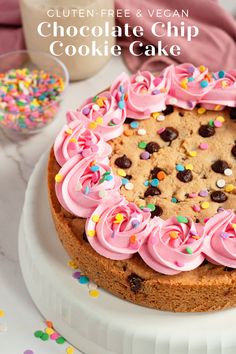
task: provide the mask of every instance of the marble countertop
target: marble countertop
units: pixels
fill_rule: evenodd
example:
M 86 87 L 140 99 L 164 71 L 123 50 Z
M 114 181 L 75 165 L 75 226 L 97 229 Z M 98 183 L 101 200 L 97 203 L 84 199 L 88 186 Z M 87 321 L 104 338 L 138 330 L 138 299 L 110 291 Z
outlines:
M 24 200 L 24 195 L 29 178 L 41 154 L 46 151 L 53 142 L 56 135 L 59 130 L 65 122 L 65 112 L 69 109 L 74 109 L 81 104 L 84 99 L 108 87 L 118 74 L 122 71 L 128 71 L 120 58 L 113 57 L 109 63 L 98 73 L 88 80 L 70 84 L 67 91 L 60 111 L 56 120 L 41 132 L 36 135 L 23 139 L 17 139 L 4 130 L 0 129 L 0 159 L 1 163 L 0 186 L 0 226 L 1 224 L 0 233 L 0 353 L 5 354 L 23 354 L 27 349 L 31 349 L 34 354 L 55 354 L 66 353 L 67 344 L 59 345 L 51 341 L 44 342 L 34 337 L 34 332 L 45 328 L 44 320 L 32 301 L 27 291 L 22 277 L 18 259 L 18 252 L 17 248 L 18 236 L 18 228 Z M 80 352 L 75 350 L 75 354 Z

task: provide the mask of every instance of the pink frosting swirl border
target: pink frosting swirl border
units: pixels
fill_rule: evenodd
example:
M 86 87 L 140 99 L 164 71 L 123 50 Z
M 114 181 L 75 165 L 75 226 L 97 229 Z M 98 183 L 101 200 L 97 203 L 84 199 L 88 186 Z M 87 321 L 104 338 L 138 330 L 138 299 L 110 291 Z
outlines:
M 76 155 L 80 156 L 81 160 L 86 157 L 92 156 L 97 157 L 104 158 L 110 155 L 112 151 L 111 146 L 104 141 L 98 133 L 91 130 L 85 127 L 82 122 L 78 120 L 74 120 L 67 125 L 62 128 L 57 137 L 54 144 L 54 154 L 58 163 L 61 166 L 72 157 Z M 108 164 L 108 158 L 107 161 Z
M 94 101 L 94 97 L 91 97 L 84 101 L 80 107 L 74 112 L 67 112 L 67 121 L 79 120 L 88 127 L 96 132 L 100 134 L 105 141 L 110 140 L 117 137 L 121 135 L 123 131 L 123 124 L 125 120 L 126 116 L 126 107 L 124 98 L 121 93 L 120 97 L 118 98 L 113 95 L 108 91 L 106 91 L 96 96 L 100 106 Z
M 56 194 L 59 201 L 64 208 L 70 212 L 80 217 L 85 218 L 89 217 L 95 208 L 101 203 L 106 203 L 111 200 L 116 200 L 119 196 L 119 189 L 121 185 L 121 181 L 119 177 L 113 175 L 110 166 L 106 164 L 104 160 L 98 160 L 94 161 L 94 156 L 81 159 L 80 155 L 76 155 L 71 158 L 63 165 L 58 174 L 62 178 L 62 182 L 56 183 Z M 92 171 L 92 166 L 96 166 L 100 170 Z M 109 177 L 105 178 L 106 172 Z
M 210 262 L 215 264 L 227 266 L 232 268 L 236 268 L 236 217 L 235 213 L 231 210 L 227 210 L 219 213 L 210 218 L 205 225 L 204 232 L 206 236 L 204 247 L 204 252 L 207 258 Z
M 146 241 L 139 251 L 139 253 L 145 263 L 158 272 L 168 275 L 176 274 L 182 271 L 188 271 L 197 268 L 204 260 L 204 256 L 202 250 L 203 249 L 204 237 L 202 236 L 203 228 L 200 224 L 193 223 L 193 221 L 189 218 L 187 223 L 181 223 L 177 221 L 176 217 L 172 217 L 169 219 L 164 221 L 160 218 L 154 218 L 153 220 L 151 229 Z
M 236 70 L 232 70 L 227 73 L 226 72 L 224 78 L 219 78 L 219 74 L 217 73 L 212 74 L 218 79 L 216 79 L 212 88 L 200 101 L 199 103 L 203 106 L 208 109 L 214 109 L 217 101 L 217 105 L 221 105 L 221 109 L 222 109 L 226 106 L 235 107 L 236 105 Z
M 176 223 L 176 216 L 164 221 L 160 218 L 155 218 L 150 221 L 150 213 L 139 210 L 135 204 L 129 203 L 120 195 L 119 190 L 121 183 L 120 178 L 113 175 L 108 162 L 108 156 L 111 150 L 106 141 L 121 135 L 123 131 L 123 126 L 126 116 L 137 119 L 147 119 L 152 112 L 164 110 L 167 103 L 187 109 L 192 109 L 199 103 L 209 109 L 221 109 L 225 106 L 236 107 L 236 71 L 211 73 L 205 68 L 197 68 L 190 64 L 182 64 L 177 66 L 169 66 L 157 77 L 148 72 L 140 72 L 130 78 L 124 73 L 120 75 L 108 91 L 102 93 L 96 97 L 105 101 L 98 107 L 94 107 L 94 97 L 87 99 L 76 112 L 67 112 L 68 125 L 63 128 L 55 141 L 54 150 L 57 161 L 62 166 L 58 174 L 56 186 L 56 193 L 59 201 L 66 210 L 80 217 L 87 218 L 86 230 L 90 244 L 99 254 L 112 259 L 126 259 L 138 252 L 147 265 L 158 272 L 171 275 L 194 269 L 200 265 L 205 258 L 213 263 L 236 268 L 236 253 L 232 252 L 232 248 L 236 235 L 236 215 L 231 209 L 217 214 L 209 219 L 203 227 L 189 219 L 188 224 Z M 129 235 L 132 230 L 123 228 L 120 233 L 120 242 L 111 238 L 113 230 L 105 218 L 114 211 L 123 211 L 126 216 L 135 210 L 137 215 L 142 219 L 134 235 Z M 100 177 L 95 177 L 101 172 L 107 173 L 113 177 L 102 186 L 98 182 Z M 176 239 L 172 234 L 173 239 L 166 241 L 166 234 L 172 231 L 180 236 Z M 76 149 L 70 145 L 72 138 L 79 143 Z M 89 184 L 89 193 L 85 192 L 84 181 Z M 91 171 L 91 166 L 98 166 L 99 170 Z M 126 227 L 130 226 L 130 220 L 126 218 Z M 78 185 L 78 179 L 83 180 L 79 189 Z M 113 118 L 115 124 L 107 125 Z M 99 216 L 99 221 L 94 221 L 94 216 Z M 69 130 L 69 134 L 65 134 L 65 130 Z M 98 236 L 91 235 L 94 231 Z M 204 85 L 199 83 L 207 81 Z M 133 236 L 130 244 L 130 236 Z M 189 252 L 185 251 L 189 246 Z
M 149 227 L 150 212 L 145 212 L 139 209 L 136 204 L 127 202 L 123 197 L 119 202 L 112 205 L 99 205 L 95 210 L 89 219 L 87 219 L 86 226 L 86 233 L 90 244 L 96 252 L 107 258 L 118 260 L 127 259 L 129 258 L 140 249 L 147 236 L 147 231 Z M 120 214 L 121 219 L 117 218 Z
M 123 87 L 127 97 L 126 106 L 127 116 L 132 118 L 139 119 L 148 119 L 153 112 L 157 112 L 166 109 L 166 101 L 167 93 L 169 92 L 171 83 L 170 82 L 169 72 L 169 68 L 166 68 L 159 77 L 156 77 L 151 73 L 147 71 L 139 72 L 135 74 L 130 77 L 126 74 L 122 73 L 115 81 L 111 87 L 111 94 L 116 97 L 119 91 L 118 88 Z

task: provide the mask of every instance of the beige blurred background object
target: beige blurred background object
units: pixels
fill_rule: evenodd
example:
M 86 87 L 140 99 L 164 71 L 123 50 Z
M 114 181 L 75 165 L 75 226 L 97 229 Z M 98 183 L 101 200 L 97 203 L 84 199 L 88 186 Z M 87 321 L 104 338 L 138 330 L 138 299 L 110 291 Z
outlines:
M 40 36 L 37 31 L 38 25 L 42 22 L 49 22 L 51 25 L 55 20 L 58 25 L 65 27 L 72 26 L 78 27 L 85 26 L 91 27 L 94 26 L 103 26 L 105 22 L 109 22 L 110 26 L 113 26 L 115 19 L 111 16 L 100 16 L 100 10 L 103 9 L 105 10 L 114 8 L 114 0 L 92 0 L 90 1 L 84 0 L 20 0 L 20 5 L 23 24 L 24 33 L 27 49 L 41 51 L 49 52 L 50 44 L 54 41 L 61 41 L 63 44 L 63 48 L 56 46 L 58 53 L 64 53 L 57 57 L 67 66 L 71 80 L 80 80 L 85 79 L 95 74 L 110 59 L 111 55 L 95 56 L 90 55 L 82 56 L 77 53 L 73 56 L 69 56 L 65 54 L 64 50 L 67 45 L 72 45 L 77 48 L 82 45 L 91 46 L 92 41 L 96 40 L 96 47 L 103 46 L 105 39 L 108 43 L 108 48 L 114 45 L 115 39 L 111 36 L 104 38 L 104 36 L 98 37 L 89 36 L 85 37 L 78 35 L 71 37 L 65 34 L 64 37 L 57 36 L 57 37 L 52 36 L 44 37 Z M 78 14 L 81 9 L 92 11 L 96 15 L 80 17 Z M 70 16 L 66 17 L 59 14 L 63 14 L 63 8 L 66 14 L 70 9 Z M 45 24 L 44 29 L 47 34 L 52 31 L 47 29 Z M 46 12 L 51 9 L 50 16 Z M 55 12 L 55 16 L 49 17 Z

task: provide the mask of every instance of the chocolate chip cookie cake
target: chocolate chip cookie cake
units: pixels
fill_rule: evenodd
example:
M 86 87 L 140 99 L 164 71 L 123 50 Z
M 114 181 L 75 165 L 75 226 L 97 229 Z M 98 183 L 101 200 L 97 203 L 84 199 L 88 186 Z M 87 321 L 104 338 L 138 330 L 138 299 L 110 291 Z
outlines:
M 203 65 L 196 67 L 191 64 L 182 64 L 177 66 L 170 65 L 158 77 L 146 71 L 130 76 L 123 73 L 115 81 L 108 90 L 88 99 L 74 112 L 67 112 L 67 123 L 59 133 L 49 157 L 48 170 L 49 199 L 53 218 L 59 238 L 68 254 L 83 272 L 98 285 L 116 296 L 140 305 L 162 310 L 181 312 L 211 311 L 236 306 L 236 107 L 236 70 L 211 72 Z

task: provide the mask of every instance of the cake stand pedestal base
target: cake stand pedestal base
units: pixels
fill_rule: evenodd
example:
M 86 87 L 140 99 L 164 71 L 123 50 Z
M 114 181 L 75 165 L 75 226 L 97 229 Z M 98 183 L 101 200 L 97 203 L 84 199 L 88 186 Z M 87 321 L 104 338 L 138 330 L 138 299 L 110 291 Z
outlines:
M 67 265 L 68 258 L 58 239 L 51 216 L 47 195 L 46 171 L 47 155 L 41 158 L 32 175 L 27 189 L 19 233 L 19 252 L 22 271 L 27 288 L 34 302 L 45 318 L 51 320 L 54 324 L 55 329 L 73 345 L 87 354 L 236 354 L 236 309 L 228 310 L 212 313 L 171 313 L 154 310 L 135 305 L 120 299 L 100 289 L 100 295 L 97 299 L 89 296 L 87 286 L 80 284 L 72 276 L 72 272 Z

